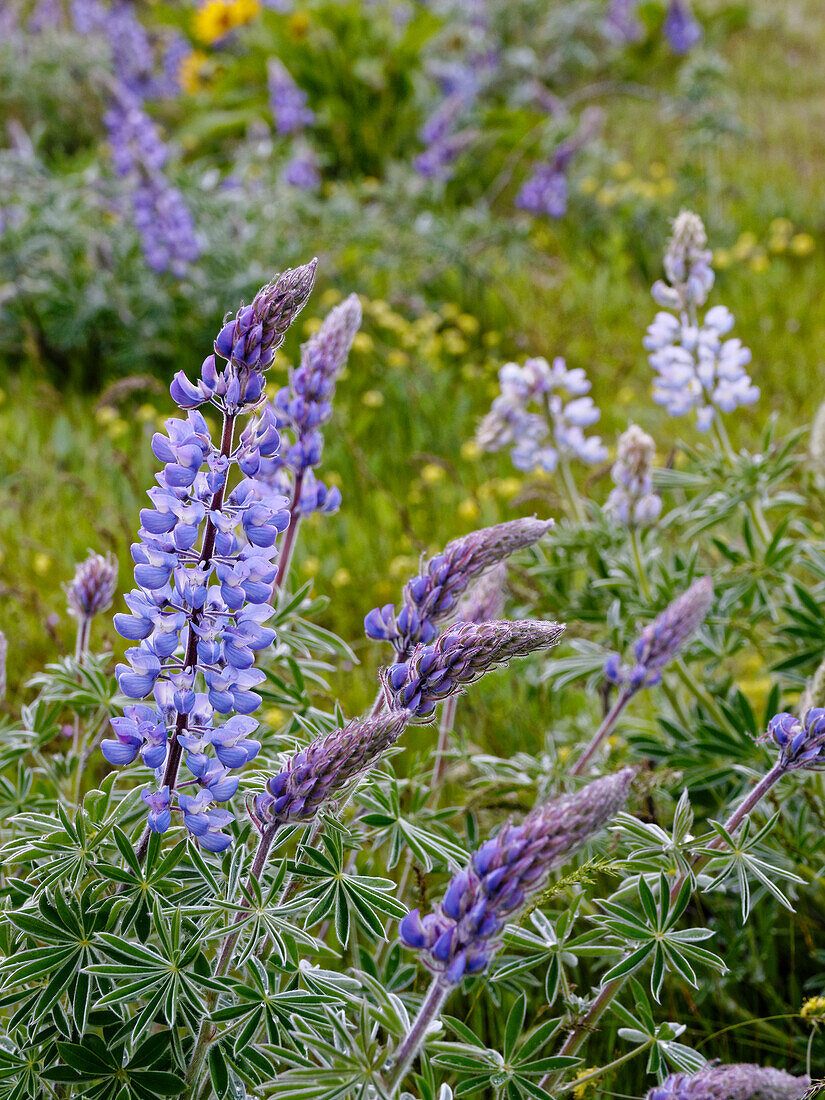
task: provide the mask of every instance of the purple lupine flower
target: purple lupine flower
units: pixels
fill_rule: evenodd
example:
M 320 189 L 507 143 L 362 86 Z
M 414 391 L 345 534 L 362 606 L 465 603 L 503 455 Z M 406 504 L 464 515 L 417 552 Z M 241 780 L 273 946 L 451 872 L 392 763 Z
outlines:
M 605 19 L 605 28 L 610 37 L 620 42 L 631 43 L 637 42 L 644 36 L 644 27 L 637 15 L 637 11 L 639 0 L 610 0 Z
M 302 147 L 295 151 L 285 164 L 282 173 L 282 179 L 288 185 L 304 190 L 313 190 L 319 187 L 321 180 L 317 157 L 309 147 Z
M 575 155 L 594 138 L 602 124 L 603 116 L 599 109 L 589 108 L 583 114 L 577 131 L 557 146 L 549 160 L 534 165 L 530 176 L 522 186 L 516 197 L 515 205 L 537 216 L 545 216 L 556 219 L 561 218 L 567 212 L 568 189 L 567 172 Z
M 689 0 L 670 0 L 663 26 L 664 32 L 674 52 L 680 55 L 686 54 L 700 42 L 703 34 L 701 26 L 696 19 L 691 9 Z
M 152 440 L 153 453 L 165 465 L 148 494 L 152 507 L 142 510 L 139 540 L 132 547 L 137 587 L 125 598 L 130 613 L 115 615 L 116 630 L 136 645 L 126 650 L 127 663 L 116 666 L 120 691 L 136 701 L 153 694 L 154 704 L 137 703 L 111 722 L 115 737 L 102 742 L 103 755 L 114 764 L 128 764 L 138 756 L 155 771 L 162 790 L 143 796 L 150 811 L 149 828 L 160 833 L 170 826 L 172 809 L 178 808 L 189 831 L 208 851 L 221 851 L 231 842 L 223 830 L 233 815 L 213 805 L 233 797 L 239 782 L 229 773 L 254 759 L 262 745 L 252 737 L 259 723 L 249 716 L 262 702 L 255 689 L 266 677 L 254 667 L 255 653 L 271 645 L 276 633 L 264 624 L 274 612 L 269 603 L 276 572 L 277 539 L 289 523 L 288 500 L 269 491 L 264 503 L 253 476 L 280 444 L 274 411 L 269 407 L 243 431 L 235 446 L 232 429 L 237 415 L 260 407 L 264 394 L 265 372 L 288 327 L 307 300 L 314 278 L 314 263 L 283 274 L 261 290 L 252 303 L 224 325 L 215 342 L 215 353 L 228 363 L 219 372 L 214 354 L 206 360 L 198 387 L 179 374 L 171 385 L 172 395 L 188 412 L 186 419 L 172 418 Z M 221 447 L 214 446 L 205 417 L 194 406 L 208 400 L 225 416 Z M 199 789 L 193 794 L 177 794 L 177 807 L 170 807 L 182 758 Z M 228 483 L 231 466 L 237 466 L 242 478 L 230 491 Z
M 644 628 L 634 648 L 635 665 L 621 664 L 619 654 L 611 654 L 605 663 L 604 671 L 607 679 L 629 695 L 659 682 L 663 669 L 704 622 L 713 601 L 713 585 L 710 577 L 706 576 L 697 580 L 683 593 L 674 599 L 655 620 Z
M 524 907 L 529 898 L 545 889 L 550 873 L 566 862 L 593 836 L 603 829 L 626 803 L 634 770 L 628 769 L 593 782 L 582 789 L 535 808 L 519 826 L 509 823 L 474 853 L 468 866 L 453 877 L 437 910 L 422 918 L 417 908 L 400 922 L 399 931 L 403 944 L 419 952 L 421 961 L 447 985 L 457 985 L 465 975 L 483 972 L 500 946 L 505 924 Z
M 134 224 L 140 237 L 148 266 L 155 272 L 170 271 L 179 278 L 185 275 L 189 265 L 198 259 L 201 251 L 196 238 L 193 219 L 180 191 L 170 184 L 163 172 L 169 152 L 160 138 L 157 128 L 136 99 L 123 94 L 104 115 L 115 172 L 130 183 Z
M 514 659 L 525 657 L 538 650 L 549 648 L 557 644 L 564 630 L 564 625 L 538 620 L 511 621 L 497 620 L 483 623 L 455 623 L 431 645 L 420 643 L 414 647 L 408 659 L 381 670 L 380 676 L 389 710 L 409 710 L 416 718 L 427 719 L 433 714 L 439 702 L 458 693 L 493 669 Z
M 70 7 L 70 15 L 74 29 L 78 34 L 85 35 L 100 33 L 104 32 L 110 11 L 101 0 L 71 0 Z
M 90 551 L 89 557 L 77 566 L 74 577 L 66 589 L 67 601 L 70 615 L 79 620 L 89 619 L 109 608 L 117 588 L 117 564 L 110 555 L 104 556 Z
M 706 301 L 715 280 L 704 225 L 697 215 L 683 210 L 675 220 L 664 263 L 667 281 L 657 281 L 652 288 L 653 299 L 670 312 L 658 312 L 643 341 L 656 376 L 652 398 L 673 416 L 682 416 L 695 409 L 699 430 L 708 430 L 718 411 L 727 412 L 756 402 L 761 394 L 745 370 L 751 358 L 750 350 L 737 338 L 722 339 L 733 328 L 734 318 L 725 306 L 713 306 L 700 321 L 697 311 Z
M 625 526 L 649 526 L 659 518 L 662 506 L 661 498 L 652 488 L 652 465 L 655 452 L 655 443 L 652 437 L 636 425 L 632 425 L 619 437 L 617 460 L 610 471 L 615 487 L 611 492 L 605 505 L 605 511 L 614 516 Z
M 551 365 L 544 357 L 529 358 L 523 366 L 513 362 L 505 364 L 499 372 L 500 393 L 479 426 L 475 439 L 482 450 L 490 451 L 511 447 L 511 459 L 516 468 L 528 472 L 536 468 L 553 473 L 561 455 L 590 464 L 602 462 L 608 456 L 599 436 L 586 437 L 583 429 L 597 422 L 601 414 L 588 395 L 590 385 L 582 368 L 568 369 L 563 358 L 557 357 Z M 529 411 L 534 404 L 540 408 L 539 412 Z
M 299 133 L 315 122 L 315 114 L 307 105 L 307 94 L 300 88 L 279 58 L 271 57 L 267 64 L 267 77 L 270 107 L 275 121 L 276 131 L 282 135 Z
M 342 499 L 337 489 L 329 489 L 315 478 L 312 468 L 320 463 L 323 441 L 321 429 L 332 417 L 332 402 L 338 376 L 344 365 L 361 322 L 362 313 L 359 298 L 354 293 L 330 311 L 318 331 L 302 346 L 299 366 L 290 370 L 289 385 L 281 389 L 272 400 L 271 407 L 279 432 L 285 433 L 288 444 L 280 453 L 269 457 L 262 467 L 259 479 L 267 482 L 273 491 L 293 494 L 300 481 L 300 492 L 293 504 L 293 516 L 306 515 L 313 511 L 334 512 Z
M 399 655 L 406 655 L 417 642 L 429 643 L 436 637 L 438 624 L 444 621 L 454 611 L 458 598 L 479 575 L 496 563 L 541 539 L 552 528 L 552 522 L 526 517 L 472 532 L 449 543 L 442 552 L 423 564 L 419 574 L 406 583 L 403 594 L 403 604 L 397 615 L 392 604 L 371 610 L 365 618 L 365 631 L 370 638 L 390 641 Z
M 788 770 L 806 769 L 811 770 L 825 769 L 825 708 L 814 707 L 807 710 L 801 719 L 788 712 L 779 713 L 770 720 L 767 732 L 763 739 L 772 741 L 780 748 L 780 759 Z
M 342 728 L 318 737 L 290 758 L 283 770 L 268 780 L 264 793 L 256 796 L 252 808 L 253 818 L 260 828 L 267 824 L 283 824 L 308 820 L 316 815 L 324 804 L 345 788 L 351 781 L 371 768 L 381 755 L 398 740 L 410 717 L 402 711 L 365 718 L 354 719 Z
M 706 1065 L 695 1074 L 678 1073 L 671 1075 L 648 1092 L 646 1100 L 803 1100 L 809 1093 L 811 1082 L 808 1076 L 795 1077 L 783 1071 L 751 1064 L 738 1064 L 722 1065 L 715 1062 Z
M 34 34 L 49 30 L 57 29 L 64 24 L 64 13 L 61 0 L 38 0 L 27 23 L 27 30 Z

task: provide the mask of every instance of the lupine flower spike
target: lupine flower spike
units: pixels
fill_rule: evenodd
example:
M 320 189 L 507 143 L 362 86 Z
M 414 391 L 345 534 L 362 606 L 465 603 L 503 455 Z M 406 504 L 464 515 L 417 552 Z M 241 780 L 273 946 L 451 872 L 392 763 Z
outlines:
M 117 587 L 117 565 L 111 556 L 103 556 L 90 551 L 89 557 L 77 566 L 74 577 L 66 589 L 67 602 L 70 615 L 78 621 L 76 656 L 78 660 L 87 649 L 90 626 L 93 618 L 110 607 Z
M 648 1092 L 646 1100 L 803 1100 L 812 1084 L 808 1076 L 795 1077 L 783 1071 L 753 1064 L 708 1064 L 693 1075 L 681 1073 L 674 1074 Z
M 537 620 L 516 621 L 500 620 L 481 623 L 455 623 L 431 645 L 420 643 L 412 650 L 408 660 L 382 669 L 380 675 L 388 707 L 391 711 L 408 710 L 418 719 L 427 719 L 433 714 L 439 702 L 458 693 L 493 669 L 510 661 L 556 645 L 564 630 L 564 625 Z
M 530 358 L 522 365 L 507 362 L 499 372 L 500 393 L 478 428 L 476 440 L 482 450 L 493 451 L 509 448 L 511 460 L 516 468 L 528 472 L 539 469 L 552 474 L 558 464 L 560 456 L 566 459 L 574 458 L 588 464 L 597 464 L 607 458 L 607 450 L 598 436 L 586 437 L 583 430 L 599 420 L 600 412 L 588 395 L 590 384 L 582 368 L 568 369 L 560 356 L 550 364 L 543 358 Z M 530 411 L 533 404 L 539 408 L 538 412 Z
M 626 770 L 595 781 L 577 791 L 535 808 L 519 826 L 509 823 L 475 852 L 468 867 L 453 878 L 437 910 L 422 919 L 417 908 L 401 921 L 399 930 L 402 943 L 420 953 L 421 961 L 448 985 L 457 985 L 465 975 L 484 971 L 499 946 L 505 925 L 532 897 L 544 889 L 551 873 L 567 861 L 594 835 L 602 830 L 626 803 L 634 770 Z
M 501 561 L 479 577 L 459 603 L 456 610 L 456 621 L 479 623 L 502 618 L 505 604 L 505 586 L 507 575 L 507 566 Z
M 652 468 L 655 446 L 653 438 L 636 425 L 631 425 L 619 438 L 617 460 L 612 468 L 611 474 L 615 487 L 610 493 L 605 506 L 606 511 L 614 516 L 624 525 L 630 527 L 643 527 L 655 523 L 661 513 L 662 503 L 660 496 L 652 489 Z
M 770 720 L 767 732 L 763 739 L 772 741 L 780 750 L 779 759 L 785 770 L 825 770 L 825 707 L 814 707 L 807 710 L 801 719 L 788 712 L 779 713 Z
M 405 711 L 355 719 L 342 728 L 317 738 L 289 759 L 283 770 L 267 781 L 265 792 L 256 796 L 250 808 L 253 819 L 261 830 L 266 825 L 305 822 L 316 816 L 321 807 L 356 778 L 368 771 L 384 752 L 396 742 L 407 724 L 409 717 Z
M 264 395 L 265 373 L 287 330 L 309 296 L 316 268 L 314 263 L 280 275 L 223 327 L 195 385 L 181 371 L 172 382 L 172 396 L 188 413 L 187 419 L 168 419 L 166 433 L 153 436 L 153 452 L 165 465 L 149 495 L 153 507 L 142 510 L 139 541 L 132 546 L 137 586 L 125 599 L 131 613 L 114 616 L 118 633 L 137 644 L 125 652 L 129 663 L 116 666 L 120 691 L 136 701 L 153 694 L 153 703 L 138 702 L 111 722 L 115 737 L 102 741 L 102 750 L 109 762 L 123 766 L 139 756 L 155 773 L 160 789 L 144 792 L 150 832 L 169 829 L 174 808 L 182 813 L 184 825 L 203 847 L 219 852 L 231 842 L 223 830 L 233 816 L 212 804 L 226 802 L 236 791 L 239 777 L 229 774 L 255 757 L 261 744 L 252 738 L 258 724 L 251 716 L 262 700 L 253 689 L 266 677 L 254 667 L 255 653 L 271 644 L 275 632 L 263 625 L 273 612 L 269 604 L 276 572 L 276 541 L 289 523 L 288 501 L 270 493 L 263 504 L 254 479 L 263 459 L 276 453 L 280 442 L 272 410 L 267 410 L 234 441 L 233 428 L 239 414 L 256 410 Z M 207 422 L 197 407 L 207 401 L 223 413 L 221 446 L 213 444 Z M 175 792 L 182 757 L 190 774 L 195 793 Z M 237 466 L 242 479 L 227 493 L 230 467 Z M 138 851 L 144 854 L 148 831 Z
M 455 613 L 458 599 L 476 578 L 496 563 L 541 539 L 552 528 L 552 522 L 527 517 L 478 530 L 450 542 L 442 552 L 424 563 L 419 574 L 406 583 L 403 593 L 403 605 L 397 614 L 392 603 L 372 610 L 365 618 L 365 631 L 370 638 L 389 641 L 399 656 L 406 656 L 417 642 L 429 643 L 436 637 L 438 626 Z
M 621 664 L 618 654 L 610 654 L 605 665 L 605 675 L 609 681 L 619 686 L 623 692 L 633 694 L 641 689 L 658 683 L 663 669 L 702 624 L 710 608 L 713 597 L 713 585 L 708 575 L 695 582 L 682 594 L 671 602 L 665 610 L 650 624 L 644 628 L 634 648 L 635 664 Z
M 734 326 L 733 314 L 724 306 L 713 306 L 700 320 L 698 311 L 704 304 L 713 285 L 714 278 L 704 225 L 697 215 L 683 210 L 675 220 L 664 263 L 667 282 L 657 281 L 652 290 L 654 299 L 669 312 L 658 312 L 643 341 L 656 376 L 652 397 L 672 416 L 682 416 L 695 409 L 698 428 L 705 431 L 711 426 L 718 411 L 731 412 L 740 406 L 751 405 L 759 399 L 759 391 L 745 370 L 752 354 L 738 338 L 722 339 Z
M 663 27 L 664 32 L 674 52 L 680 55 L 686 54 L 701 41 L 703 34 L 701 26 L 696 19 L 691 9 L 689 0 L 670 0 Z

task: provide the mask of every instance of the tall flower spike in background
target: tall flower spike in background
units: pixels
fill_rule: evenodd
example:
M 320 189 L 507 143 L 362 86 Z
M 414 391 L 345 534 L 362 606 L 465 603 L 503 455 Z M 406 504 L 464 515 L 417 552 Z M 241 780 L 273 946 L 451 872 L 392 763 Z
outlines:
M 517 658 L 525 657 L 538 650 L 550 648 L 559 642 L 565 625 L 537 620 L 508 621 L 498 620 L 482 623 L 455 623 L 431 645 L 417 644 L 407 660 L 382 669 L 380 674 L 389 710 L 409 710 L 416 718 L 427 719 L 433 714 L 439 702 L 461 692 L 464 688 L 495 668 Z
M 416 908 L 399 923 L 400 941 L 418 953 L 422 962 L 436 977 L 411 1029 L 396 1053 L 392 1076 L 393 1085 L 399 1085 L 425 1037 L 428 1026 L 440 1011 L 447 997 L 465 975 L 483 972 L 499 947 L 505 923 L 523 908 L 530 897 L 544 890 L 551 872 L 569 860 L 592 836 L 601 831 L 626 804 L 634 771 L 628 769 L 595 781 L 580 790 L 535 808 L 520 825 L 506 824 L 495 837 L 485 842 L 473 855 L 468 866 L 453 877 L 437 910 L 422 918 Z
M 622 692 L 631 694 L 659 682 L 663 668 L 676 656 L 681 648 L 698 629 L 706 617 L 713 601 L 713 586 L 710 576 L 697 579 L 684 593 L 674 599 L 656 619 L 644 628 L 634 647 L 635 665 L 621 664 L 618 654 L 611 654 L 605 664 L 605 675 L 610 682 L 619 686 Z
M 70 614 L 78 623 L 77 631 L 76 658 L 80 658 L 87 648 L 90 628 L 92 619 L 110 607 L 117 587 L 117 564 L 111 556 L 103 556 L 90 551 L 89 557 L 77 566 L 73 579 L 66 587 L 67 602 Z
M 481 450 L 492 451 L 510 448 L 511 459 L 516 468 L 528 472 L 538 469 L 553 473 L 561 458 L 575 458 L 588 464 L 600 463 L 608 456 L 599 436 L 585 437 L 583 429 L 597 422 L 601 414 L 588 395 L 590 384 L 582 368 L 568 369 L 563 358 L 557 357 L 551 365 L 545 358 L 529 358 L 523 366 L 513 362 L 505 364 L 499 372 L 500 393 L 478 428 L 476 440 Z M 530 411 L 533 405 L 538 405 L 539 412 Z
M 669 312 L 657 312 L 644 340 L 650 364 L 657 376 L 654 381 L 653 398 L 672 416 L 682 416 L 695 409 L 699 430 L 708 430 L 718 412 L 729 412 L 757 401 L 760 393 L 745 370 L 751 358 L 750 350 L 737 338 L 722 339 L 734 326 L 734 317 L 725 305 L 714 306 L 700 318 L 698 311 L 705 303 L 715 280 L 704 225 L 696 214 L 683 210 L 675 220 L 664 262 L 667 281 L 656 281 L 652 290 L 654 299 Z
M 664 33 L 674 52 L 680 55 L 684 55 L 694 48 L 701 40 L 703 36 L 702 28 L 692 11 L 689 0 L 670 0 L 663 26 Z
M 275 453 L 280 443 L 273 410 L 267 407 L 234 444 L 234 428 L 238 415 L 256 410 L 264 398 L 265 372 L 312 289 L 316 261 L 280 275 L 224 325 L 195 385 L 180 371 L 172 382 L 171 395 L 188 413 L 187 419 L 168 419 L 166 433 L 153 436 L 153 452 L 165 465 L 149 495 L 154 507 L 142 510 L 139 541 L 132 546 L 137 587 L 125 598 L 131 613 L 115 615 L 115 626 L 124 638 L 140 643 L 125 652 L 129 663 L 116 666 L 120 691 L 136 701 L 153 694 L 153 704 L 140 702 L 112 721 L 115 737 L 102 742 L 102 752 L 112 764 L 129 764 L 138 755 L 155 772 L 159 790 L 142 794 L 148 808 L 148 827 L 138 851 L 144 855 L 149 832 L 169 829 L 182 757 L 199 791 L 176 798 L 186 828 L 204 847 L 220 852 L 231 840 L 223 831 L 233 815 L 214 806 L 232 797 L 239 781 L 231 772 L 255 757 L 261 745 L 251 737 L 259 723 L 249 716 L 262 702 L 254 688 L 266 677 L 254 667 L 255 652 L 270 645 L 276 635 L 263 624 L 272 613 L 269 603 L 276 574 L 276 540 L 289 524 L 288 500 L 269 494 L 262 503 L 253 478 L 263 459 Z M 208 401 L 224 416 L 220 447 L 213 444 L 207 422 L 197 407 Z M 227 493 L 229 471 L 236 464 L 242 479 Z
M 365 631 L 370 638 L 389 641 L 400 658 L 406 656 L 415 644 L 431 642 L 436 636 L 438 626 L 455 613 L 458 599 L 483 572 L 517 551 L 537 542 L 552 528 L 554 522 L 525 517 L 520 519 L 477 530 L 450 542 L 443 551 L 423 564 L 419 574 L 406 583 L 403 593 L 403 603 L 397 615 L 393 604 L 374 609 L 365 616 Z
M 652 477 L 653 458 L 655 454 L 655 443 L 652 437 L 633 423 L 619 438 L 617 460 L 610 471 L 615 487 L 610 493 L 604 508 L 626 526 L 648 526 L 657 520 L 661 512 L 662 504 L 661 497 L 653 490 Z
M 795 1077 L 783 1071 L 753 1064 L 708 1064 L 693 1075 L 679 1073 L 671 1075 L 648 1092 L 646 1100 L 803 1100 L 810 1088 L 811 1080 L 806 1076 Z

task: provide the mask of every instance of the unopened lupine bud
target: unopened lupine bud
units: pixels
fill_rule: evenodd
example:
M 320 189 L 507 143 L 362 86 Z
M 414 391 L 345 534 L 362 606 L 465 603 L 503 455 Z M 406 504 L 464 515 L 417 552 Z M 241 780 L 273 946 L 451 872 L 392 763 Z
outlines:
M 633 423 L 619 438 L 617 460 L 612 468 L 611 475 L 615 485 L 608 498 L 604 508 L 626 526 L 646 526 L 655 522 L 661 513 L 662 501 L 658 494 L 654 492 L 652 482 L 652 468 L 655 446 L 653 438 Z
M 478 623 L 502 618 L 505 602 L 505 586 L 507 575 L 507 566 L 501 562 L 481 575 L 458 604 L 456 611 L 456 621 Z
M 670 1076 L 661 1084 L 656 1086 L 648 1092 L 646 1100 L 802 1100 L 807 1094 L 811 1084 L 810 1078 L 806 1076 L 795 1077 L 783 1071 L 753 1064 L 708 1064 L 694 1074 L 677 1073 Z
M 644 628 L 634 648 L 635 665 L 621 664 L 618 654 L 611 654 L 606 661 L 604 671 L 608 680 L 630 694 L 659 682 L 663 669 L 701 625 L 706 617 L 713 599 L 713 586 L 709 575 L 696 581 L 681 595 L 672 601 L 664 611 L 650 624 Z
M 78 620 L 88 619 L 110 607 L 117 587 L 117 565 L 112 557 L 90 552 L 89 557 L 78 565 L 73 579 L 66 589 L 69 613 Z
M 355 719 L 342 728 L 317 738 L 289 759 L 285 768 L 267 781 L 265 792 L 255 797 L 253 817 L 258 824 L 285 824 L 296 821 L 305 821 L 315 816 L 323 805 L 374 764 L 383 753 L 394 744 L 407 724 L 410 715 L 403 711 L 366 718 Z
M 556 645 L 564 630 L 564 624 L 535 620 L 512 621 L 498 620 L 482 623 L 455 623 L 431 645 L 418 643 L 407 660 L 382 669 L 380 675 L 390 710 L 407 710 L 419 718 L 430 718 L 440 701 L 458 693 L 493 669 L 510 661 Z
M 454 877 L 436 911 L 422 918 L 416 908 L 401 921 L 399 931 L 403 944 L 420 952 L 423 964 L 450 984 L 458 984 L 464 975 L 483 971 L 499 947 L 505 923 L 522 909 L 530 897 L 544 890 L 551 873 L 571 858 L 592 837 L 608 824 L 627 801 L 634 769 L 627 769 L 593 782 L 582 789 L 535 808 L 519 826 L 509 823 L 475 852 L 468 866 Z
M 473 580 L 493 565 L 520 550 L 539 541 L 553 526 L 552 522 L 526 517 L 477 530 L 450 542 L 443 551 L 426 562 L 418 575 L 407 582 L 403 594 L 403 604 L 397 615 L 393 604 L 374 609 L 365 617 L 365 629 L 368 637 L 390 641 L 397 653 L 405 656 L 416 643 L 433 641 L 437 633 L 437 626 L 455 613 L 458 598 L 467 590 Z
M 788 770 L 808 769 L 816 770 L 825 768 L 825 707 L 813 707 L 805 711 L 801 720 L 791 713 L 783 712 L 776 715 L 769 722 L 767 733 L 763 738 L 774 742 L 780 750 L 780 760 Z

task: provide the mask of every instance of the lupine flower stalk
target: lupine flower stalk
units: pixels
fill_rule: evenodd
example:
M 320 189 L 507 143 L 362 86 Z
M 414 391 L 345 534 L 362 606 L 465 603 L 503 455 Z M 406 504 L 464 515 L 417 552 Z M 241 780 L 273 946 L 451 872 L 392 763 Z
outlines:
M 74 577 L 66 589 L 67 602 L 70 615 L 77 620 L 76 659 L 80 659 L 87 649 L 91 623 L 93 618 L 110 607 L 117 587 L 117 567 L 113 558 L 90 552 L 89 557 L 77 566 Z
M 698 311 L 704 304 L 713 285 L 714 278 L 704 225 L 697 215 L 683 210 L 675 220 L 664 263 L 667 280 L 655 282 L 652 292 L 654 299 L 669 312 L 657 312 L 644 340 L 650 364 L 657 376 L 654 382 L 653 397 L 672 416 L 682 416 L 694 409 L 699 430 L 707 430 L 714 422 L 718 412 L 731 412 L 738 407 L 754 404 L 759 399 L 759 390 L 752 382 L 745 369 L 751 358 L 750 350 L 737 338 L 722 339 L 734 326 L 733 314 L 724 306 L 714 306 L 700 319 Z
M 297 84 L 280 59 L 272 56 L 267 63 L 267 79 L 270 105 L 275 122 L 276 131 L 283 135 L 298 133 L 315 122 L 315 114 L 307 105 L 307 95 Z
M 386 705 L 390 711 L 410 711 L 413 718 L 426 719 L 432 716 L 439 702 L 458 693 L 493 669 L 510 661 L 556 645 L 565 629 L 561 624 L 536 620 L 511 621 L 498 620 L 482 623 L 455 623 L 431 645 L 420 643 L 414 647 L 408 659 L 380 671 Z
M 569 860 L 590 838 L 602 830 L 626 804 L 634 771 L 626 770 L 595 781 L 580 790 L 535 808 L 519 826 L 509 823 L 475 852 L 468 866 L 453 877 L 442 900 L 434 912 L 422 918 L 417 908 L 408 914 L 399 925 L 401 942 L 418 953 L 423 964 L 436 976 L 428 998 L 396 1056 L 392 1084 L 399 1084 L 422 1042 L 426 1027 L 438 1012 L 452 989 L 467 975 L 483 972 L 500 946 L 504 927 L 526 904 L 531 897 L 545 889 L 551 872 Z
M 705 1066 L 695 1074 L 678 1073 L 671 1075 L 648 1092 L 646 1100 L 803 1100 L 812 1084 L 808 1076 L 797 1077 L 777 1069 L 750 1064 L 734 1064 L 724 1065 L 713 1063 Z
M 229 773 L 253 759 L 261 745 L 251 737 L 259 723 L 250 716 L 262 701 L 254 689 L 265 677 L 254 666 L 255 652 L 271 644 L 275 632 L 263 625 L 273 612 L 269 604 L 276 572 L 276 540 L 289 524 L 288 500 L 271 495 L 262 504 L 254 480 L 263 459 L 276 453 L 280 441 L 271 408 L 250 423 L 234 444 L 236 418 L 257 408 L 264 398 L 265 372 L 291 324 L 307 300 L 314 281 L 315 262 L 279 276 L 223 326 L 195 384 L 179 371 L 170 388 L 174 400 L 189 416 L 166 421 L 167 433 L 154 435 L 153 452 L 165 465 L 149 495 L 153 507 L 142 510 L 139 541 L 132 546 L 137 587 L 125 598 L 131 614 L 115 615 L 117 631 L 136 644 L 126 652 L 129 663 L 116 666 L 120 691 L 137 701 L 153 694 L 153 703 L 138 702 L 112 721 L 115 737 L 101 743 L 105 757 L 114 764 L 130 764 L 138 755 L 156 774 L 159 789 L 142 794 L 148 809 L 148 827 L 137 852 L 142 859 L 151 833 L 169 829 L 180 764 L 184 758 L 196 793 L 177 793 L 177 807 L 189 832 L 208 850 L 223 851 L 231 839 L 222 831 L 233 815 L 213 805 L 232 798 L 239 779 Z M 223 414 L 220 446 L 213 444 L 207 422 L 197 407 L 208 402 Z M 237 466 L 243 479 L 229 492 L 228 479 L 231 466 Z
M 279 431 L 284 435 L 285 445 L 281 451 L 267 456 L 258 473 L 259 482 L 275 493 L 290 497 L 290 525 L 275 587 L 283 585 L 301 518 L 315 511 L 331 514 L 337 510 L 341 502 L 341 492 L 335 487 L 329 488 L 314 476 L 314 468 L 320 463 L 323 444 L 322 428 L 332 417 L 332 405 L 337 379 L 344 366 L 362 318 L 361 304 L 354 293 L 330 311 L 320 328 L 302 347 L 299 366 L 290 371 L 289 385 L 282 388 L 275 396 L 268 407 Z
M 567 174 L 574 158 L 581 149 L 593 140 L 602 124 L 602 112 L 596 108 L 590 108 L 583 113 L 581 122 L 576 132 L 558 144 L 549 160 L 533 165 L 530 177 L 523 184 L 516 197 L 515 205 L 536 216 L 544 216 L 555 219 L 563 217 L 567 211 L 568 197 L 568 185 Z
M 568 369 L 563 358 L 557 357 L 551 365 L 545 358 L 530 358 L 522 365 L 507 362 L 499 372 L 500 393 L 478 428 L 476 440 L 482 450 L 493 451 L 509 448 L 511 460 L 516 468 L 528 472 L 539 469 L 552 473 L 560 462 L 574 458 L 591 465 L 601 462 L 608 456 L 599 436 L 585 437 L 583 429 L 597 422 L 601 414 L 588 395 L 590 384 L 582 368 Z M 540 411 L 530 411 L 535 404 Z
M 6 635 L 0 630 L 0 703 L 5 697 L 7 686 L 7 667 L 8 645 Z
M 659 517 L 662 507 L 661 497 L 653 490 L 652 471 L 655 443 L 652 437 L 633 423 L 619 438 L 617 460 L 612 467 L 611 474 L 615 487 L 611 492 L 604 508 L 627 527 L 640 527 L 652 525 Z
M 365 631 L 370 638 L 389 641 L 400 659 L 406 656 L 417 642 L 429 643 L 436 637 L 439 625 L 455 614 L 459 599 L 482 573 L 519 550 L 538 542 L 552 527 L 552 522 L 526 517 L 475 531 L 450 542 L 443 551 L 424 563 L 418 575 L 408 581 L 404 588 L 402 605 L 397 614 L 394 605 L 388 604 L 370 611 L 365 618 Z M 460 617 L 464 621 L 478 621 L 478 617 L 474 614 Z
M 674 599 L 654 621 L 643 629 L 634 647 L 635 664 L 622 664 L 618 654 L 610 654 L 605 663 L 604 670 L 607 680 L 619 687 L 618 696 L 585 750 L 572 768 L 572 775 L 581 774 L 611 731 L 628 702 L 639 691 L 659 682 L 663 670 L 700 626 L 706 617 L 713 599 L 713 588 L 711 578 L 707 576 L 696 581 L 683 593 Z
M 701 41 L 703 32 L 692 11 L 689 0 L 670 0 L 663 26 L 663 30 L 673 51 L 680 55 L 686 54 Z

